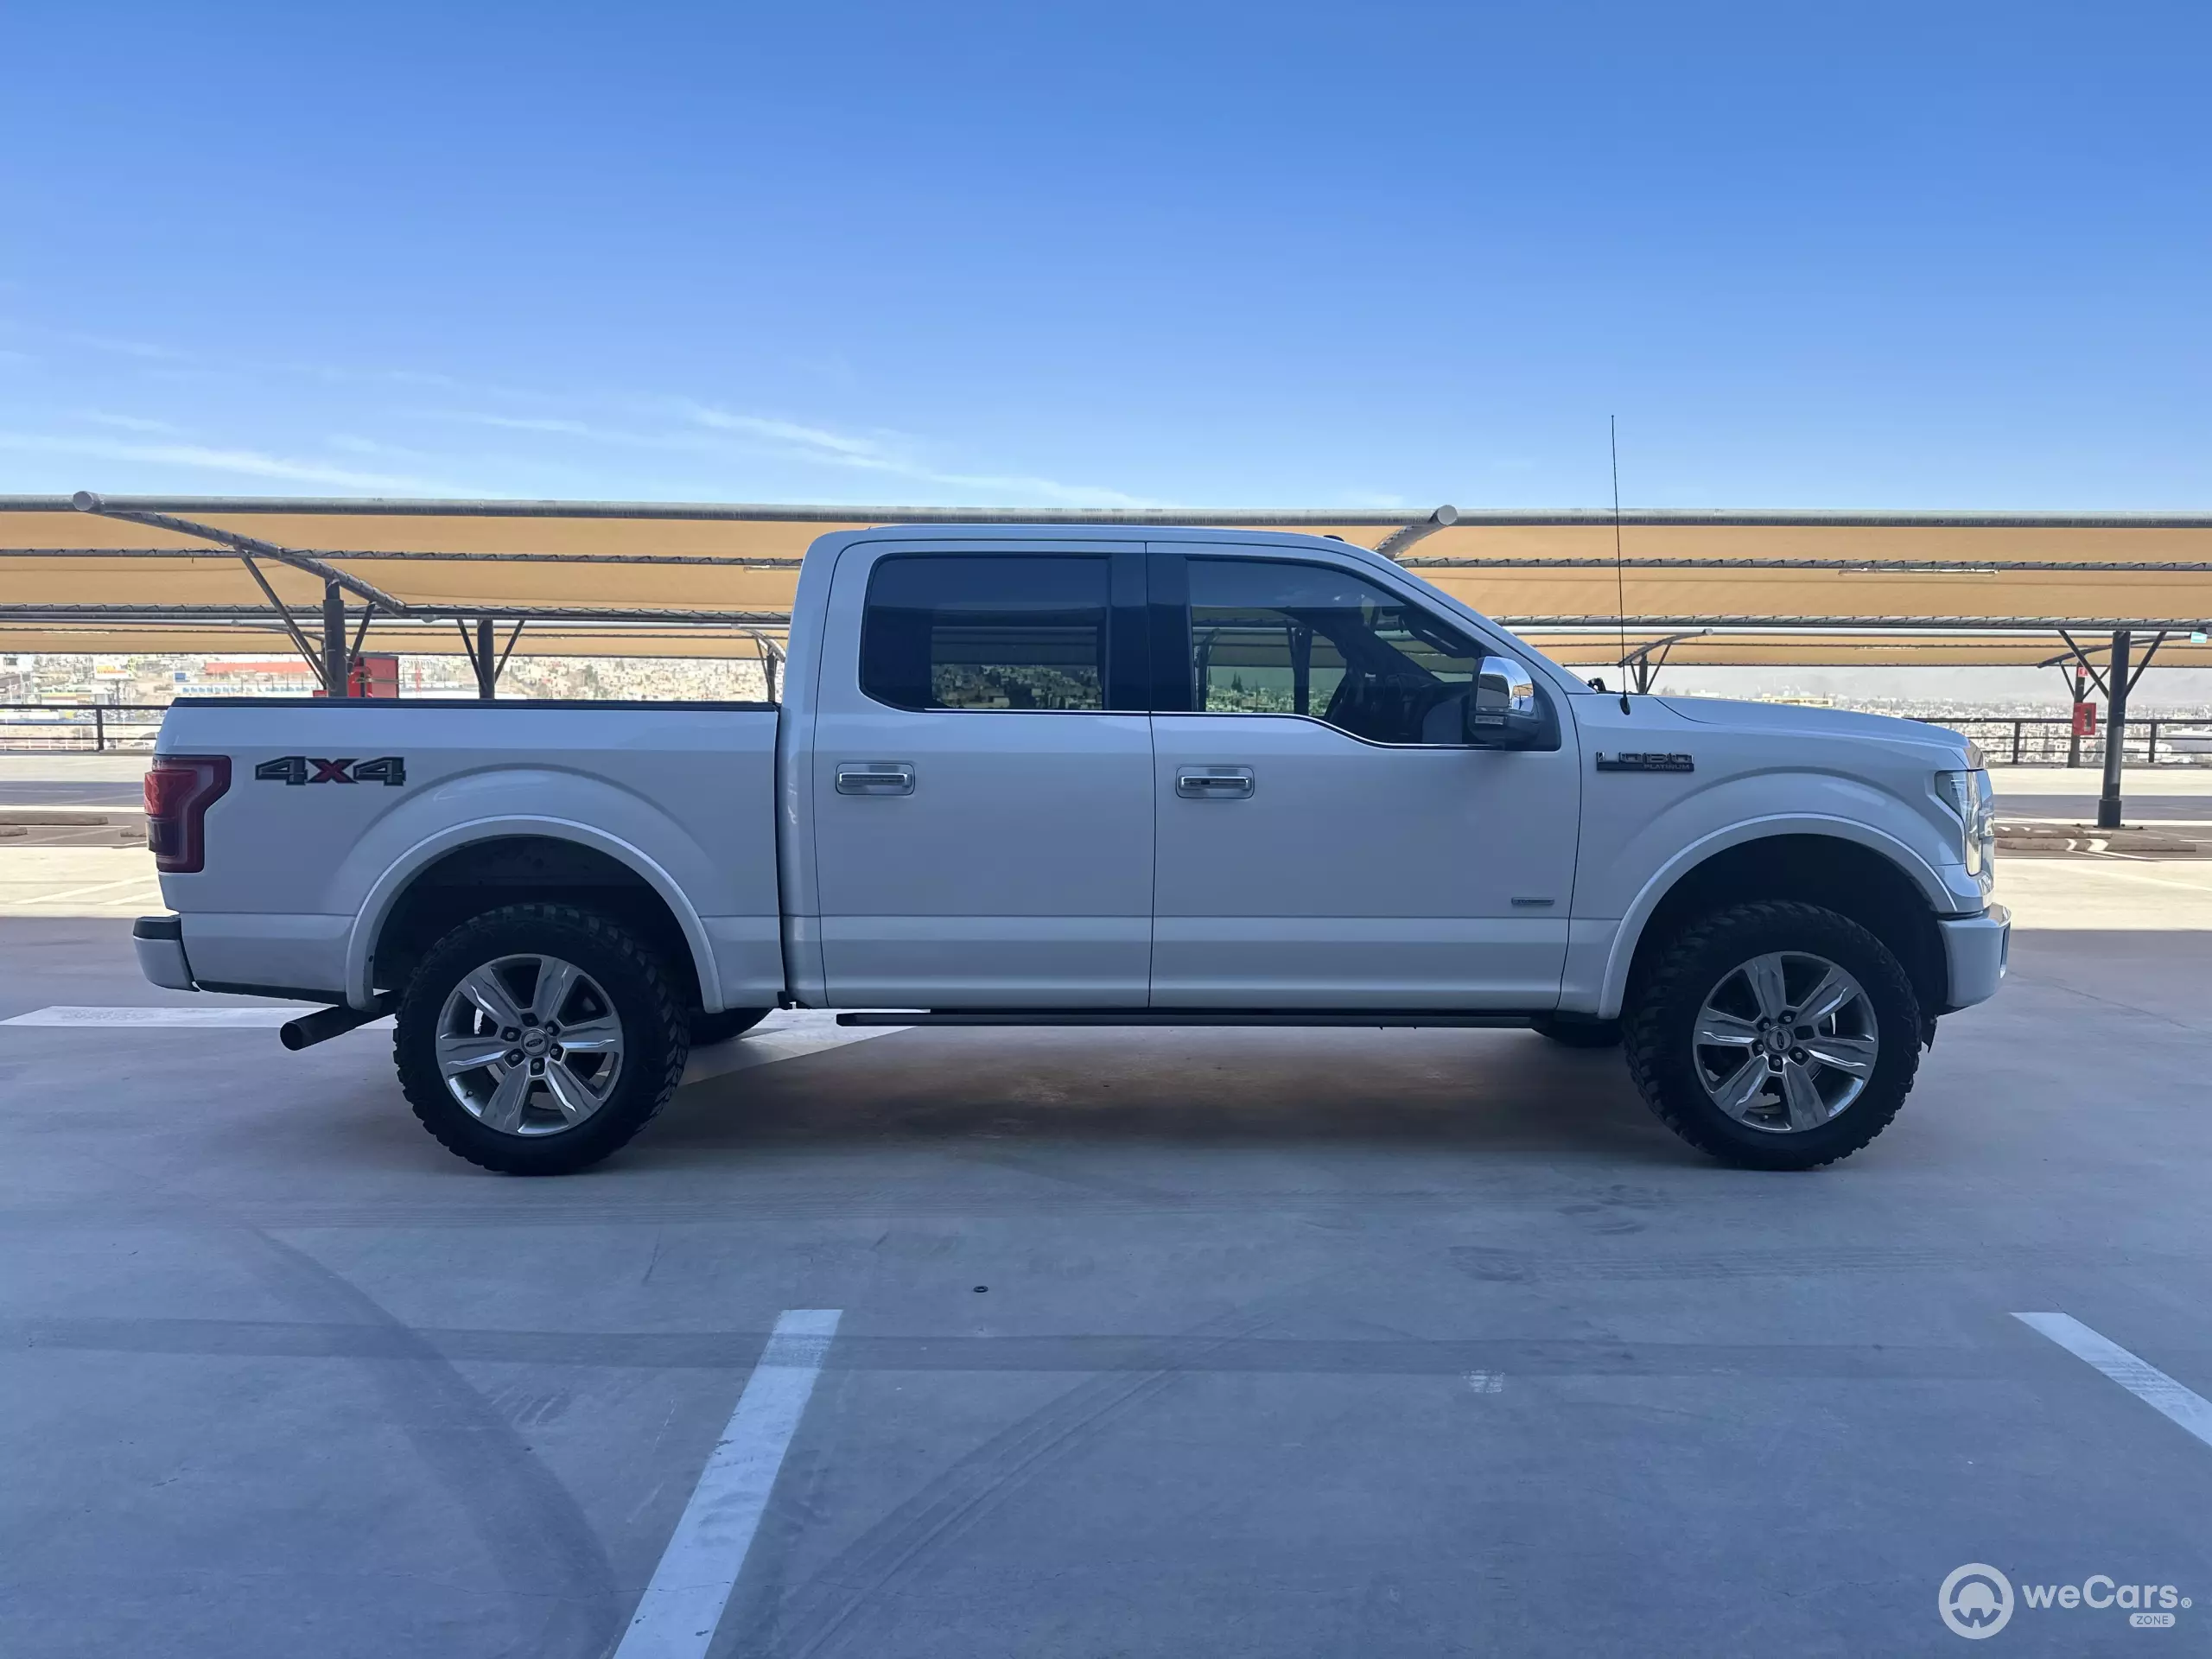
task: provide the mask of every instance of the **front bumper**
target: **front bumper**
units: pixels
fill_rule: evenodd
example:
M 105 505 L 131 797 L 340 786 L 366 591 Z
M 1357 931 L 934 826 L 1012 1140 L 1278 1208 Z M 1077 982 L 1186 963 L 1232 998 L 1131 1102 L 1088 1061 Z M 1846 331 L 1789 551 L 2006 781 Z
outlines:
M 2005 906 L 1993 904 L 1978 916 L 1938 918 L 1946 956 L 1948 998 L 1940 1013 L 1950 1013 L 1982 1002 L 1995 994 L 2008 969 L 2010 914 Z
M 142 972 L 151 983 L 168 989 L 196 990 L 184 950 L 180 917 L 171 914 L 140 918 L 134 923 L 133 943 Z

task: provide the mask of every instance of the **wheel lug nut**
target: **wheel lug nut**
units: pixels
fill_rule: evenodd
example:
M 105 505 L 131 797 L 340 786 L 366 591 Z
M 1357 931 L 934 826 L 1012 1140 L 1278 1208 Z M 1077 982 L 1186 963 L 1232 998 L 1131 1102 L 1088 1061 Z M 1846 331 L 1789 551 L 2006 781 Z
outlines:
M 543 1075 L 544 1069 L 544 1062 L 541 1060 L 533 1060 L 531 1064 L 531 1071 L 533 1075 Z
M 1790 1058 L 1794 1062 L 1802 1063 L 1806 1059 L 1805 1051 L 1801 1048 L 1793 1048 L 1790 1052 Z
M 518 1064 L 524 1058 L 523 1052 L 519 1049 L 510 1050 L 505 1058 L 509 1065 Z
M 563 1049 L 556 1044 L 550 1050 L 550 1058 L 556 1060 L 561 1059 L 563 1056 Z
M 512 1042 L 518 1039 L 520 1034 L 518 1029 L 512 1027 L 508 1027 L 502 1030 L 501 1034 L 503 1040 Z

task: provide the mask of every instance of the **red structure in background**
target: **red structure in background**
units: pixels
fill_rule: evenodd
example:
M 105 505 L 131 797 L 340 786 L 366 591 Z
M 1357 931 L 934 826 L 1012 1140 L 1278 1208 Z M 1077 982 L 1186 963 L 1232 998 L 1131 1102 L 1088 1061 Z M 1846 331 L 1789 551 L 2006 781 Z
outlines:
M 370 698 L 397 698 L 399 695 L 399 659 L 397 654 L 367 653 L 353 658 L 348 689 L 350 696 Z

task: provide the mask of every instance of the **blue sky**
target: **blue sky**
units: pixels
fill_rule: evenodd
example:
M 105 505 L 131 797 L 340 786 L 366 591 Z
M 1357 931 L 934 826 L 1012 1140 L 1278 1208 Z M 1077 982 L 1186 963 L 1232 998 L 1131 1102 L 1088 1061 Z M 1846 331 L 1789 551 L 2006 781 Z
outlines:
M 1606 416 L 1620 416 L 1623 493 L 1630 505 L 2141 509 L 2212 508 L 2212 137 L 2201 85 L 2212 21 L 2203 4 L 1795 6 L 18 6 L 0 29 L 10 67 L 0 131 L 0 491 L 454 494 L 958 505 L 1590 505 L 1607 500 Z

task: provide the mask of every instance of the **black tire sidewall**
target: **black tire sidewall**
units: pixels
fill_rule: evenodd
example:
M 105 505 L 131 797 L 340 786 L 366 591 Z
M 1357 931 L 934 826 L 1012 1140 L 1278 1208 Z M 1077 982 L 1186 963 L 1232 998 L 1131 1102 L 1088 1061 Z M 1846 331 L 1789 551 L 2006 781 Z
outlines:
M 1549 1040 L 1571 1048 L 1598 1050 L 1618 1046 L 1623 1039 L 1619 1021 L 1559 1016 L 1545 1016 L 1531 1020 L 1531 1029 Z
M 730 1009 L 712 1013 L 698 1012 L 690 1015 L 688 1024 L 691 1045 L 695 1047 L 707 1046 L 734 1039 L 754 1027 L 773 1010 L 766 1007 L 753 1009 Z
M 461 925 L 432 947 L 410 980 L 396 1020 L 394 1054 L 403 1088 L 418 1119 L 449 1150 L 482 1167 L 514 1174 L 563 1174 L 596 1164 L 631 1140 L 661 1108 L 680 1078 L 689 1045 L 679 1007 L 653 954 L 614 923 L 588 912 L 547 905 L 518 905 L 495 911 Z M 543 1136 L 517 1136 L 487 1128 L 452 1097 L 437 1067 L 435 1047 L 439 1018 L 448 995 L 467 974 L 499 957 L 527 954 L 551 955 L 573 963 L 598 983 L 622 1025 L 624 1067 L 611 1098 L 580 1126 Z
M 1872 933 L 1838 913 L 1811 904 L 1777 901 L 1734 906 L 1688 928 L 1666 950 L 1634 997 L 1624 1021 L 1631 1071 L 1653 1111 L 1692 1144 L 1741 1167 L 1806 1169 L 1833 1161 L 1862 1147 L 1887 1128 L 1911 1088 L 1918 1065 L 1921 1014 L 1912 985 L 1894 955 Z M 1866 992 L 1874 1012 L 1878 1049 L 1874 1074 L 1852 1105 L 1816 1129 L 1785 1134 L 1764 1132 L 1734 1121 L 1713 1102 L 1698 1074 L 1690 1037 L 1706 999 L 1726 975 L 1753 957 L 1772 951 L 1796 951 L 1824 957 L 1850 972 Z

